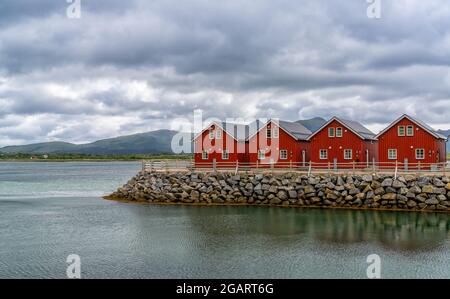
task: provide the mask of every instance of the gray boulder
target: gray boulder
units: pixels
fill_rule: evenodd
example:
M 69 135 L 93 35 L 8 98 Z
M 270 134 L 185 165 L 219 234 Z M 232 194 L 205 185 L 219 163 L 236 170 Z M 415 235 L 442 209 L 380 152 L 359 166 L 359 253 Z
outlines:
M 390 178 L 386 178 L 386 180 L 385 178 L 381 184 L 382 187 L 391 187 L 393 183 L 393 180 Z

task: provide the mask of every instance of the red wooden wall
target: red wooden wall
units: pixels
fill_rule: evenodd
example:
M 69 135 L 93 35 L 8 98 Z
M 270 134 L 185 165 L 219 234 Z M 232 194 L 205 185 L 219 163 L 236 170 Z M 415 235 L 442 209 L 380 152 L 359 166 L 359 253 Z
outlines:
M 372 162 L 374 157 L 377 161 L 377 141 L 363 140 L 354 133 L 336 120 L 335 120 L 312 137 L 310 148 L 311 161 L 317 163 L 334 163 L 334 159 L 337 159 L 337 163 L 347 163 L 356 162 L 363 163 Z M 328 137 L 328 130 L 330 127 L 337 128 L 339 127 L 343 129 L 342 137 Z M 348 160 L 344 159 L 344 149 L 352 149 L 352 159 Z M 320 149 L 324 149 L 328 150 L 328 159 L 320 159 Z M 366 156 L 366 150 L 369 150 L 369 157 L 368 162 Z
M 279 134 L 279 138 L 273 138 L 267 139 L 266 134 L 267 127 L 273 129 L 273 126 L 278 126 L 274 123 L 270 123 L 265 126 L 255 135 L 249 140 L 248 150 L 249 154 L 249 161 L 253 167 L 256 165 L 257 161 L 259 166 L 263 167 L 264 165 L 268 165 L 272 159 L 274 163 L 281 163 L 281 166 L 288 166 L 292 160 L 295 166 L 301 166 L 303 162 L 308 162 L 309 160 L 309 142 L 305 141 L 298 141 L 282 129 L 278 128 Z M 258 161 L 258 151 L 260 149 L 266 149 L 266 157 L 263 161 Z M 288 156 L 286 160 L 280 160 L 280 150 L 287 150 Z M 303 156 L 302 151 L 305 151 L 306 159 L 303 161 Z
M 218 167 L 224 167 L 226 166 L 235 167 L 236 161 L 245 161 L 246 157 L 246 142 L 238 142 L 231 136 L 223 130 L 220 126 L 214 124 L 209 127 L 199 136 L 194 140 L 194 160 L 197 167 L 205 167 L 212 168 L 214 159 L 215 159 Z M 222 159 L 222 150 L 229 150 L 229 159 L 227 160 Z M 207 161 L 202 159 L 202 153 L 204 149 L 209 153 Z M 214 139 L 210 140 L 209 135 L 210 128 L 214 130 Z M 223 131 L 221 139 L 216 139 L 217 134 L 217 130 Z
M 405 159 L 408 159 L 408 163 L 431 163 L 444 162 L 446 158 L 445 155 L 445 141 L 436 138 L 425 130 L 415 124 L 407 118 L 404 118 L 391 128 L 381 135 L 379 137 L 379 160 L 381 163 L 390 162 L 395 162 L 395 160 L 388 160 L 388 149 L 397 149 L 397 158 L 398 162 L 403 163 Z M 405 135 L 406 135 L 406 126 L 411 125 L 414 127 L 414 136 L 403 136 L 398 136 L 398 126 L 405 126 Z M 415 151 L 417 148 L 421 148 L 425 149 L 425 159 L 417 161 Z

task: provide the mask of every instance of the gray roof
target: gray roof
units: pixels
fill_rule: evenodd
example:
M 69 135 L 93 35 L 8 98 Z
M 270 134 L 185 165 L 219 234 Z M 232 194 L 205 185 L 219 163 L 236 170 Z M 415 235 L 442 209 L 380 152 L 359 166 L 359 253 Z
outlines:
M 301 124 L 300 123 L 285 121 L 279 120 L 278 123 L 281 128 L 289 133 L 299 140 L 307 140 L 307 139 L 312 133 L 311 131 Z
M 337 121 L 347 128 L 353 132 L 362 139 L 367 140 L 376 140 L 376 135 L 360 123 L 356 121 L 341 119 L 337 117 L 333 117 L 327 122 L 319 129 L 317 130 L 308 137 L 308 139 L 310 139 L 317 134 L 317 133 L 321 131 L 333 121 Z
M 258 132 L 262 128 L 267 124 L 260 121 L 261 120 L 256 120 L 247 125 L 223 122 L 220 124 L 225 131 L 234 138 L 239 141 L 243 141 L 247 140 Z M 305 140 L 313 133 L 301 124 L 293 122 L 277 120 L 271 120 L 278 124 L 281 128 L 299 140 Z
M 374 140 L 376 139 L 376 134 L 375 134 L 365 127 L 360 123 L 356 121 L 348 120 L 335 117 L 335 119 L 339 121 L 345 125 L 347 127 L 365 139 Z
M 393 122 L 386 128 L 380 132 L 377 136 L 377 137 L 383 134 L 391 128 L 402 119 L 407 118 L 421 127 L 435 137 L 441 139 L 446 140 L 449 138 L 439 133 L 427 124 L 418 119 L 415 118 L 405 114 Z
M 449 138 L 439 133 L 430 126 L 422 121 L 405 114 L 403 117 L 406 117 L 410 119 L 414 122 L 428 131 L 433 135 L 435 135 L 435 137 L 446 140 Z

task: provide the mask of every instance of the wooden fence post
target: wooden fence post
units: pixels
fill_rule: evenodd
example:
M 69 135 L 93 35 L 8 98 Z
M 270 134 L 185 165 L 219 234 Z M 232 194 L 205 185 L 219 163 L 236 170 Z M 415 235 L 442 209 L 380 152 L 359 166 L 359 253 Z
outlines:
M 394 180 L 398 179 L 397 178 L 398 166 L 398 161 L 396 161 L 395 166 Z
M 355 175 L 356 169 L 356 162 L 355 161 L 351 162 L 353 163 L 353 175 Z
M 239 168 L 239 162 L 240 161 L 236 160 L 236 164 L 235 175 L 237 175 Z
M 373 166 L 373 171 L 375 174 L 376 170 L 375 159 L 374 156 L 372 160 Z
M 290 160 L 290 169 L 292 172 L 292 160 Z
M 312 163 L 310 160 L 308 170 L 308 178 L 311 174 L 312 168 Z

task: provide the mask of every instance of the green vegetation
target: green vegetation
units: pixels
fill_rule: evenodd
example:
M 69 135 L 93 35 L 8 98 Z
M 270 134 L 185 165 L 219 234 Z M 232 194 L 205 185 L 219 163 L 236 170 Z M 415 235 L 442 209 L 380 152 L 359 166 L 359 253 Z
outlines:
M 11 155 L 20 153 L 32 155 L 57 154 L 75 154 L 105 156 L 113 156 L 132 155 L 136 154 L 141 155 L 168 153 L 172 153 L 171 143 L 173 138 L 177 132 L 168 130 L 158 130 L 149 132 L 101 140 L 86 144 L 75 144 L 64 142 L 49 142 L 15 146 L 7 146 L 0 149 L 0 153 Z M 192 134 L 186 133 L 185 137 L 188 140 L 192 138 Z
M 19 153 L 15 154 L 0 154 L 0 161 L 123 161 L 146 160 L 167 160 L 171 159 L 176 160 L 186 160 L 193 159 L 193 155 L 184 154 L 180 155 L 170 154 L 131 154 L 109 155 L 81 154 L 58 153 L 50 154 L 26 154 Z

